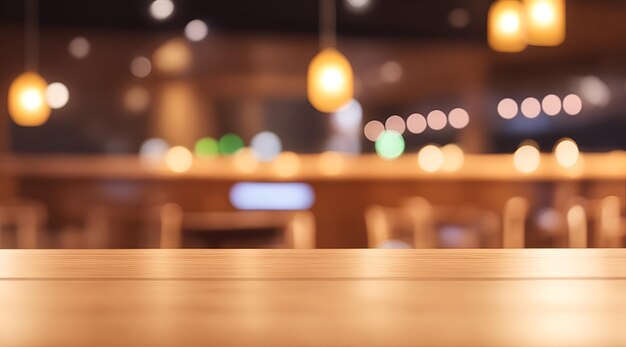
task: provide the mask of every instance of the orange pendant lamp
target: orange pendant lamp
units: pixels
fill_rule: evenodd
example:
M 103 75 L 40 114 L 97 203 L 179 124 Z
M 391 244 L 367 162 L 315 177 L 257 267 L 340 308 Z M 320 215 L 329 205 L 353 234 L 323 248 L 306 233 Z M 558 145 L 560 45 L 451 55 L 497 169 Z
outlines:
M 329 113 L 334 112 L 346 105 L 352 100 L 354 92 L 354 82 L 353 71 L 350 63 L 346 57 L 334 47 L 336 39 L 335 34 L 335 4 L 334 0 L 320 0 L 320 12 L 321 44 L 323 48 L 311 61 L 308 67 L 307 80 L 307 96 L 309 101 L 313 107 L 322 112 Z
M 490 8 L 488 14 L 488 42 L 490 47 L 496 51 L 505 52 L 519 52 L 523 50 L 527 47 L 527 41 L 525 17 L 524 5 L 520 1 L 514 0 L 500 0 L 493 3 Z
M 21 126 L 38 126 L 44 124 L 48 119 L 50 115 L 50 108 L 46 100 L 45 93 L 48 83 L 36 72 L 37 60 L 37 33 L 38 29 L 37 24 L 37 0 L 26 0 L 26 7 L 25 43 L 26 49 L 27 71 L 17 77 L 10 85 L 8 95 L 8 111 L 11 118 L 15 123 Z
M 565 38 L 565 0 L 524 0 L 525 13 L 528 33 L 527 43 L 531 45 L 538 46 L 557 46 L 564 42 Z

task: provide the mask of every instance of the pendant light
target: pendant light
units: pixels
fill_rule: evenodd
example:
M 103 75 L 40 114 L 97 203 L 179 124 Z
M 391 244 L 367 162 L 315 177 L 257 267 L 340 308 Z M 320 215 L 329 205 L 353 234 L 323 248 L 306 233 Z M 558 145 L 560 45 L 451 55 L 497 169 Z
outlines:
M 319 111 L 329 113 L 334 112 L 346 105 L 352 100 L 354 87 L 352 67 L 347 58 L 335 48 L 336 42 L 336 25 L 335 0 L 320 0 L 320 25 L 321 35 L 320 42 L 321 50 L 311 61 L 308 68 L 307 79 L 307 96 L 310 103 Z
M 523 4 L 519 1 L 515 0 L 500 0 L 493 3 L 490 8 L 488 14 L 488 42 L 491 48 L 497 51 L 506 52 L 518 52 L 524 50 L 527 45 L 526 28 L 524 8 Z
M 536 46 L 557 46 L 564 42 L 565 38 L 565 0 L 524 0 L 528 34 L 528 44 Z
M 25 34 L 25 42 L 26 72 L 18 76 L 10 85 L 8 95 L 8 109 L 10 116 L 15 123 L 21 126 L 37 126 L 41 125 L 47 121 L 50 115 L 50 108 L 46 101 L 45 91 L 48 83 L 37 72 L 38 41 L 37 4 L 37 0 L 25 0 L 26 7 Z

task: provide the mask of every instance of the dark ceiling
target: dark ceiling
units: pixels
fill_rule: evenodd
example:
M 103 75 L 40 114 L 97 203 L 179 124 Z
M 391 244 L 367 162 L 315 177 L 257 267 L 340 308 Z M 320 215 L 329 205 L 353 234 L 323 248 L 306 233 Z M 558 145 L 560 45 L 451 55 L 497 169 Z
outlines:
M 39 0 L 41 22 L 43 27 L 76 27 L 130 30 L 178 30 L 190 20 L 197 18 L 205 19 L 213 30 L 220 32 L 261 32 L 316 33 L 318 29 L 318 0 L 229 0 L 213 1 L 191 0 L 173 0 L 176 6 L 173 16 L 166 21 L 158 22 L 151 18 L 148 11 L 151 0 Z M 360 37 L 389 37 L 430 39 L 435 38 L 484 40 L 486 14 L 491 0 L 372 0 L 372 4 L 367 10 L 360 12 L 350 11 L 343 0 L 337 0 L 338 30 L 340 35 Z M 0 0 L 0 21 L 4 23 L 11 22 L 22 22 L 24 14 L 24 0 Z M 448 22 L 448 14 L 454 8 L 463 8 L 471 15 L 467 27 L 460 29 L 452 28 Z

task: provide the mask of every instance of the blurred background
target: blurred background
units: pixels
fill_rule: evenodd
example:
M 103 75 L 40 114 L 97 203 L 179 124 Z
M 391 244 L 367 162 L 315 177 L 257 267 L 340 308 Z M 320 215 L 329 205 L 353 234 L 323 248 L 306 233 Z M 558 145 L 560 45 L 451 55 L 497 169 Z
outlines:
M 623 247 L 626 228 L 624 216 L 626 157 L 626 0 L 475 0 L 336 0 L 263 1 L 125 0 L 0 0 L 0 94 L 5 96 L 0 103 L 0 248 L 127 248 L 172 247 L 228 248 L 232 247 L 339 248 L 366 247 L 412 248 L 481 247 Z M 314 63 L 330 46 L 333 67 L 316 73 Z M 533 32 L 536 23 L 549 23 L 537 37 Z M 17 79 L 26 71 L 36 71 L 38 75 Z M 315 79 L 326 89 L 316 93 Z M 327 105 L 332 98 L 339 98 L 338 105 Z M 31 118 L 42 107 L 44 115 Z

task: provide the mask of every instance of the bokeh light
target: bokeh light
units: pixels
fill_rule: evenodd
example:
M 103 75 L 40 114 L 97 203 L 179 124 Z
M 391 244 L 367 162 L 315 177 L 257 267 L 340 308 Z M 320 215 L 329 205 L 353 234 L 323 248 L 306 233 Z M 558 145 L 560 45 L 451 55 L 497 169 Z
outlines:
M 568 138 L 564 138 L 559 141 L 556 145 L 554 151 L 557 163 L 561 166 L 567 168 L 573 167 L 577 162 L 579 158 L 579 150 L 577 144 L 573 140 Z
M 470 119 L 468 112 L 462 108 L 456 108 L 449 112 L 448 121 L 451 126 L 456 129 L 462 129 L 466 127 L 469 123 Z
M 256 135 L 252 138 L 250 146 L 251 146 L 252 150 L 258 159 L 258 160 L 263 162 L 267 162 L 271 161 L 279 155 L 282 150 L 282 144 L 280 138 L 274 133 L 268 131 L 264 131 Z
M 388 160 L 396 159 L 398 157 L 404 152 L 405 147 L 405 143 L 402 135 L 392 130 L 386 130 L 378 138 L 375 143 L 375 148 L 378 155 L 382 158 Z
M 208 35 L 209 29 L 206 23 L 200 19 L 196 19 L 189 22 L 185 27 L 185 36 L 189 41 L 197 42 L 202 40 Z
M 174 10 L 174 3 L 170 0 L 156 0 L 151 3 L 150 8 L 150 13 L 153 18 L 159 20 L 165 20 L 173 14 Z
M 139 152 L 140 161 L 145 168 L 151 169 L 156 168 L 164 162 L 165 156 L 169 149 L 169 145 L 165 140 L 158 138 L 151 138 L 144 141 L 141 146 Z
M 186 71 L 190 66 L 192 62 L 192 55 L 190 50 L 185 41 L 179 38 L 175 38 L 167 41 L 156 50 L 153 55 L 153 63 L 158 70 L 167 73 L 180 73 Z
M 440 130 L 444 128 L 446 126 L 447 122 L 447 118 L 444 112 L 443 112 L 439 110 L 432 110 L 427 116 L 427 123 L 430 128 L 434 130 Z
M 426 119 L 423 115 L 416 113 L 414 113 L 409 116 L 406 122 L 408 130 L 412 133 L 415 134 L 419 134 L 425 131 L 427 127 L 427 123 Z
M 353 99 L 348 104 L 332 114 L 330 120 L 331 124 L 335 130 L 341 133 L 357 133 L 360 128 L 362 123 L 363 111 L 361 106 L 358 101 Z
M 444 161 L 444 156 L 442 151 L 440 147 L 436 145 L 430 144 L 423 147 L 418 153 L 418 163 L 421 169 L 427 172 L 435 172 L 442 168 Z
M 574 94 L 568 94 L 563 100 L 563 111 L 569 115 L 578 115 L 582 110 L 582 101 L 580 97 L 578 95 Z
M 527 97 L 529 98 L 524 99 L 521 104 L 521 111 L 523 115 L 527 118 L 532 119 L 538 117 L 541 112 L 541 105 L 538 99 L 531 97 Z
M 217 141 L 215 139 L 208 137 L 203 137 L 196 142 L 194 149 L 195 154 L 200 157 L 216 157 L 219 153 L 219 149 Z
M 341 53 L 333 48 L 325 48 L 312 59 L 309 65 L 307 75 L 307 97 L 312 106 L 321 112 L 334 112 L 345 106 L 353 97 L 354 85 L 352 68 L 347 58 Z
M 135 113 L 139 113 L 145 111 L 148 107 L 150 103 L 150 94 L 146 88 L 139 86 L 133 86 L 125 92 L 123 97 L 123 101 L 125 108 L 131 112 Z
M 234 157 L 233 155 L 234 164 L 237 170 L 244 173 L 253 173 L 257 169 L 259 162 L 257 156 L 253 150 L 249 148 L 245 147 L 235 153 Z
M 518 52 L 524 50 L 527 46 L 525 25 L 524 20 L 524 6 L 520 1 L 512 0 L 500 0 L 492 3 L 488 12 L 488 33 L 487 35 L 489 46 L 496 51 L 509 52 Z
M 584 76 L 580 81 L 580 93 L 583 99 L 592 105 L 597 106 L 606 106 L 610 101 L 611 97 L 611 93 L 609 88 L 606 83 L 596 76 Z
M 364 134 L 367 139 L 373 142 L 377 140 L 382 133 L 384 132 L 385 128 L 385 127 L 382 122 L 381 122 L 377 120 L 372 120 L 367 123 L 366 124 L 364 128 Z
M 456 29 L 460 29 L 465 28 L 469 24 L 470 20 L 470 14 L 466 9 L 462 8 L 453 8 L 448 14 L 448 21 L 451 26 Z
M 465 157 L 464 152 L 461 147 L 455 144 L 449 144 L 442 147 L 441 151 L 443 155 L 443 160 L 442 169 L 447 172 L 453 172 L 459 170 L 463 166 Z
M 343 156 L 339 153 L 332 151 L 327 151 L 319 155 L 319 169 L 324 175 L 333 176 L 340 174 L 344 170 L 345 164 L 345 160 Z
M 401 65 L 397 62 L 393 61 L 388 61 L 381 66 L 380 71 L 380 77 L 383 82 L 391 84 L 396 83 L 402 78 L 403 74 L 403 69 Z
M 219 139 L 218 146 L 220 153 L 226 155 L 231 155 L 235 153 L 245 146 L 242 140 L 237 134 L 229 133 L 224 135 Z
M 556 95 L 552 94 L 549 94 L 543 98 L 541 105 L 544 113 L 550 116 L 554 116 L 558 114 L 561 110 L 562 106 L 560 98 Z
M 48 85 L 45 91 L 46 100 L 48 105 L 53 109 L 59 109 L 63 107 L 68 103 L 70 95 L 67 87 L 63 83 L 55 82 Z
M 391 130 L 399 134 L 403 134 L 406 128 L 405 122 L 403 118 L 397 115 L 393 115 L 388 118 L 385 122 L 385 129 L 387 130 Z
M 523 173 L 530 173 L 535 171 L 539 168 L 541 160 L 541 155 L 535 142 L 527 141 L 522 143 L 518 149 L 515 152 L 513 156 L 513 161 L 515 168 L 519 171 Z
M 368 8 L 371 4 L 372 0 L 344 0 L 346 5 L 348 9 L 355 11 L 362 11 Z
M 516 102 L 512 99 L 510 98 L 504 98 L 498 103 L 497 107 L 497 111 L 500 117 L 504 118 L 505 119 L 511 119 L 515 117 L 517 115 L 518 111 L 518 106 Z
M 8 110 L 12 120 L 17 124 L 21 126 L 38 126 L 43 124 L 49 119 L 50 113 L 50 107 L 47 105 L 45 92 L 48 85 L 46 81 L 38 74 L 34 72 L 25 72 L 17 77 L 9 86 L 8 99 Z
M 296 176 L 300 170 L 301 162 L 299 157 L 296 153 L 292 152 L 283 152 L 272 163 L 275 173 L 280 177 L 286 178 Z
M 141 78 L 145 77 L 149 75 L 151 71 L 152 65 L 149 59 L 140 55 L 139 57 L 136 57 L 131 61 L 130 68 L 131 73 L 135 76 Z
M 76 37 L 69 42 L 68 48 L 69 54 L 75 58 L 80 59 L 86 58 L 89 54 L 91 49 L 91 44 L 86 38 L 82 37 Z
M 528 43 L 535 46 L 556 46 L 561 44 L 565 39 L 565 0 L 525 0 L 524 3 L 526 11 Z
M 165 158 L 165 163 L 168 168 L 172 171 L 178 173 L 182 173 L 188 171 L 191 167 L 193 163 L 193 156 L 191 152 L 186 148 L 182 146 L 174 146 L 167 151 Z

